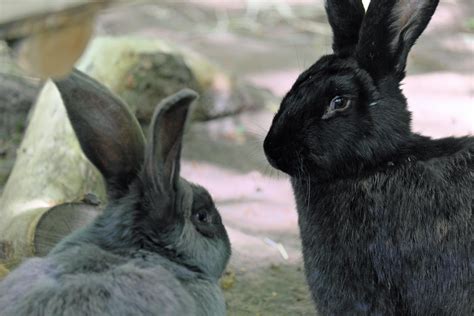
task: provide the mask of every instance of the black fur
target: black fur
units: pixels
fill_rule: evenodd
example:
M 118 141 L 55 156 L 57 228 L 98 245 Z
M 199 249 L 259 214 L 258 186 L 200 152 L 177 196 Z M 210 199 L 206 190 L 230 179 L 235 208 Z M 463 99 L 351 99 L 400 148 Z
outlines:
M 372 0 L 361 27 L 359 39 L 351 51 L 335 49 L 335 54 L 323 57 L 301 75 L 283 100 L 264 143 L 264 149 L 270 164 L 290 175 L 297 205 L 307 280 L 320 315 L 473 315 L 474 305 L 473 251 L 474 141 L 472 137 L 433 139 L 413 133 L 406 101 L 398 85 L 404 76 L 407 53 L 427 24 L 437 5 L 437 1 L 418 1 L 414 11 L 410 9 L 414 1 L 397 1 Z M 336 96 L 342 96 L 349 106 L 326 116 L 332 102 Z M 328 1 L 327 8 L 336 3 L 350 10 L 353 2 Z M 347 15 L 340 24 L 348 26 L 347 17 L 354 17 L 353 25 L 360 23 L 356 15 Z M 337 18 L 333 16 L 331 24 L 338 25 Z M 339 35 L 335 32 L 335 45 Z
M 103 213 L 89 226 L 68 236 L 45 257 L 28 260 L 6 277 L 0 284 L 0 316 L 107 315 L 225 315 L 225 304 L 218 283 L 230 256 L 230 243 L 218 212 L 208 192 L 203 188 L 180 178 L 179 170 L 182 135 L 190 105 L 197 96 L 195 92 L 185 89 L 162 101 L 155 112 L 150 129 L 149 142 L 146 146 L 143 134 L 136 120 L 123 103 L 97 82 L 76 70 L 70 77 L 57 83 L 73 127 L 85 154 L 104 176 L 110 201 Z
M 333 49 L 335 53 L 342 54 L 350 53 L 357 44 L 359 37 L 359 30 L 364 17 L 365 11 L 362 2 L 358 0 L 341 0 L 339 1 L 325 1 L 326 9 L 328 17 L 328 21 L 333 31 Z

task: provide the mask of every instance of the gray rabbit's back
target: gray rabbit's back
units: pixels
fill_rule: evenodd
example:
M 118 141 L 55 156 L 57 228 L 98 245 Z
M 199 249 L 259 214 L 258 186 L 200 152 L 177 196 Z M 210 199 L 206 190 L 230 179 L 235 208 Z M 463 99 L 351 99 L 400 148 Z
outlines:
M 0 290 L 1 316 L 45 315 L 204 315 L 204 310 L 199 307 L 211 304 L 221 309 L 220 314 L 225 314 L 225 306 L 217 286 L 205 279 L 196 277 L 194 272 L 180 266 L 157 254 L 142 253 L 132 259 L 107 252 L 93 245 L 79 245 L 44 258 L 36 258 L 27 261 L 1 283 Z M 198 287 L 205 295 L 192 290 Z M 206 287 L 210 291 L 202 291 Z
M 139 313 L 145 315 L 192 315 L 193 300 L 173 274 L 159 265 L 151 266 L 140 266 L 140 261 L 128 261 L 121 257 L 107 252 L 93 246 L 83 246 L 73 248 L 55 255 L 41 259 L 33 259 L 26 262 L 10 276 L 2 282 L 0 289 L 0 305 L 4 316 L 39 315 L 130 315 Z M 21 301 L 16 297 L 22 297 Z

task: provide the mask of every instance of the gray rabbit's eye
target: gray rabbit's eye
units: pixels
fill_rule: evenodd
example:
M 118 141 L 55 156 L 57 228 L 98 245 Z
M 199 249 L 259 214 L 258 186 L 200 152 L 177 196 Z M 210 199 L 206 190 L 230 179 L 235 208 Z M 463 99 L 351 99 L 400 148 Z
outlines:
M 196 220 L 201 223 L 208 223 L 210 218 L 206 210 L 200 210 L 193 215 Z
M 351 99 L 341 96 L 335 96 L 331 101 L 328 108 L 326 110 L 322 117 L 322 119 L 328 119 L 334 116 L 336 112 L 341 112 L 349 108 L 349 107 L 351 103 Z

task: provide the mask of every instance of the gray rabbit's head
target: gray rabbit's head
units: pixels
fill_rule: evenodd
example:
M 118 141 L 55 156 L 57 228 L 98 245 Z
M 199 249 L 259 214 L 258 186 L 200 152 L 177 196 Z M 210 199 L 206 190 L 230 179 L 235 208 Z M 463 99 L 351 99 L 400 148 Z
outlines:
M 146 142 L 139 124 L 125 104 L 102 85 L 79 71 L 75 71 L 67 78 L 56 82 L 67 110 L 72 125 L 84 153 L 102 174 L 106 184 L 109 203 L 104 212 L 93 224 L 86 239 L 112 251 L 127 251 L 144 250 L 158 253 L 173 261 L 216 278 L 222 274 L 230 256 L 230 243 L 220 216 L 209 193 L 202 187 L 188 182 L 180 177 L 180 158 L 184 129 L 190 106 L 198 96 L 193 90 L 185 89 L 165 99 L 158 105 L 149 128 L 148 142 Z

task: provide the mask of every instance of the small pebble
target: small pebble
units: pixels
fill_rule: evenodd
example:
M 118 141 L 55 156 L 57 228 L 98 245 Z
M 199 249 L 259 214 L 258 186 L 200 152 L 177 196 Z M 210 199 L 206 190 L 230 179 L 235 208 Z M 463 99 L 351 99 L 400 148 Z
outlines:
M 233 288 L 236 280 L 236 278 L 235 273 L 232 271 L 225 271 L 225 272 L 220 281 L 220 285 L 223 290 L 227 290 Z

